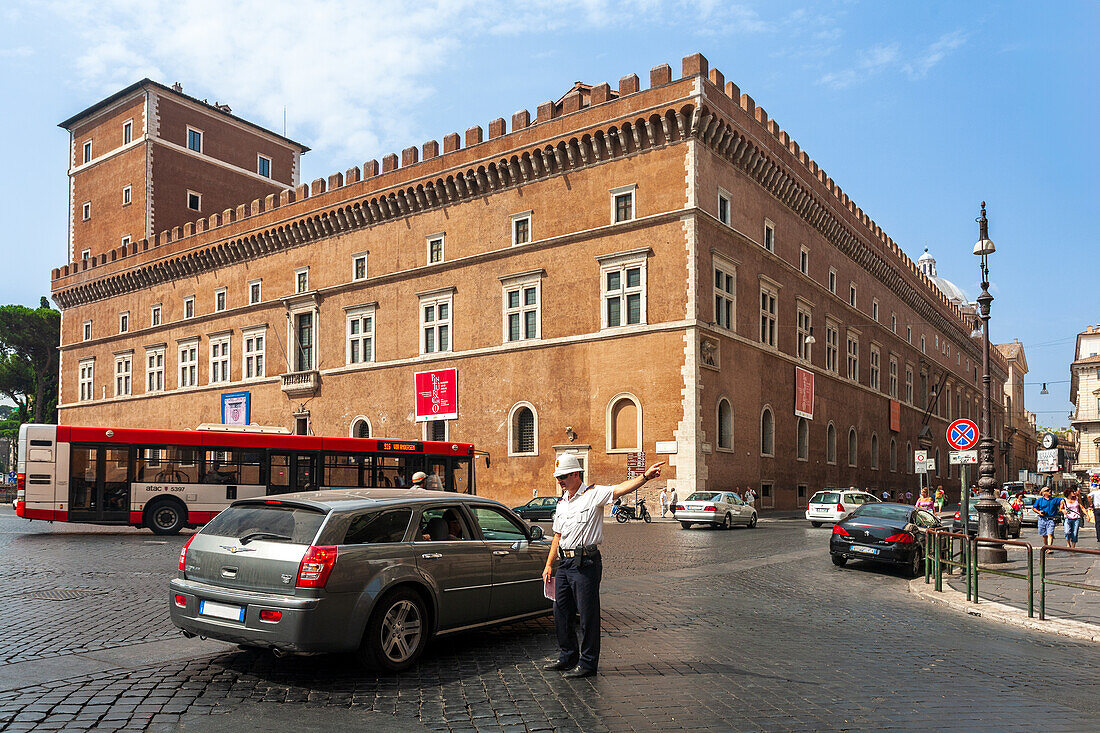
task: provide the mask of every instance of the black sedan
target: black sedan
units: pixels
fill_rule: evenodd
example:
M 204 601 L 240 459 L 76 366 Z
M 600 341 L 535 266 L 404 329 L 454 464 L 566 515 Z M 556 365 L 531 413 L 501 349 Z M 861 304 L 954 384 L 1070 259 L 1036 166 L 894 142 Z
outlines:
M 555 512 L 559 497 L 547 496 L 549 497 L 538 497 L 534 498 L 524 505 L 518 507 L 514 507 L 513 511 L 527 521 L 552 520 Z
M 997 499 L 1000 509 L 997 518 L 1000 538 L 1009 538 L 1018 539 L 1021 533 L 1022 519 L 1019 513 L 1013 511 L 1010 503 L 1002 499 Z M 979 516 L 975 505 L 977 500 L 973 498 L 970 503 L 969 518 L 969 532 L 972 536 L 977 534 L 978 528 Z M 962 533 L 964 529 L 960 510 L 955 513 L 953 522 L 951 527 L 953 531 Z
M 863 505 L 845 519 L 834 526 L 830 541 L 830 553 L 834 565 L 843 566 L 850 559 L 862 559 L 885 564 L 900 565 L 912 578 L 920 575 L 924 569 L 923 565 L 926 543 L 925 533 L 927 529 L 941 526 L 939 519 L 929 512 L 903 504 L 879 503 L 869 503 Z

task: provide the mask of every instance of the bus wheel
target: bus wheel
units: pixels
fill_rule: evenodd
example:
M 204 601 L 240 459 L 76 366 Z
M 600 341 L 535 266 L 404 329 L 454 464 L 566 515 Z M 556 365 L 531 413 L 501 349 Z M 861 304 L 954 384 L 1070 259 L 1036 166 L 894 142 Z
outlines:
M 177 501 L 170 499 L 161 499 L 150 503 L 146 508 L 144 515 L 144 524 L 156 535 L 175 535 L 184 527 L 186 520 L 186 512 L 183 506 Z

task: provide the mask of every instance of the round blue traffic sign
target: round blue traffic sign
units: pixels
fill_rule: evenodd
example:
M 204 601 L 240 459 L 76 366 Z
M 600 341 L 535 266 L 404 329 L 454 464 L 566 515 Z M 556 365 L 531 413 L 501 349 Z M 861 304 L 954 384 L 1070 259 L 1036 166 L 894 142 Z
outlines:
M 979 439 L 979 435 L 977 426 L 972 420 L 966 419 L 957 419 L 950 424 L 947 431 L 947 440 L 951 447 L 956 450 L 969 450 L 977 444 Z

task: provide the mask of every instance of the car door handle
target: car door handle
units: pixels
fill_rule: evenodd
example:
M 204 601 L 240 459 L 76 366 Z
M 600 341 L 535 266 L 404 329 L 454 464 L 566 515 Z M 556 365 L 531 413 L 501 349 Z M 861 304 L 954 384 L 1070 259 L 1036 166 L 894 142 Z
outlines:
M 510 554 L 509 551 L 501 550 L 496 550 L 498 551 L 493 551 L 493 555 L 498 556 L 506 556 Z
M 424 553 L 421 558 L 428 559 L 438 559 L 444 556 L 440 553 Z

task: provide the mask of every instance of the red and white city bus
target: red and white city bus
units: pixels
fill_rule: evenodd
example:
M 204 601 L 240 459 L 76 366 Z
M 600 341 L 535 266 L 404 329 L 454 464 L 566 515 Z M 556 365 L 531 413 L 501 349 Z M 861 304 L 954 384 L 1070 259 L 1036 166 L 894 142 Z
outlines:
M 159 534 L 174 534 L 185 526 L 203 525 L 234 500 L 322 488 L 409 487 L 413 472 L 422 471 L 429 477 L 424 487 L 475 494 L 474 448 L 473 444 L 364 438 L 341 438 L 220 430 L 159 430 L 26 424 L 19 429 L 16 512 L 22 518 L 42 520 L 144 526 Z

